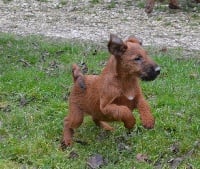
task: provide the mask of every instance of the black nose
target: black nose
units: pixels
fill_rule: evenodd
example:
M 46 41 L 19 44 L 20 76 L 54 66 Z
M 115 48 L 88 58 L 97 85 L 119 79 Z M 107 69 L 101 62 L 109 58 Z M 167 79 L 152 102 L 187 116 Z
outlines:
M 151 81 L 155 79 L 160 73 L 161 69 L 159 66 L 155 65 L 150 65 L 148 68 L 148 66 L 144 68 L 144 70 L 140 77 L 141 79 L 147 81 Z
M 158 66 L 154 69 L 157 75 L 160 74 L 161 68 Z

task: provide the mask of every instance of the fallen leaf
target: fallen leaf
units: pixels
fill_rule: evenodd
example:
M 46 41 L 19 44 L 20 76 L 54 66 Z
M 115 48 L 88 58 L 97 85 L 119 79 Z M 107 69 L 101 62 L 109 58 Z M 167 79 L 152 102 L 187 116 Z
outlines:
M 49 64 L 50 68 L 54 68 L 52 69 L 58 68 L 58 64 L 55 60 L 53 61 Z
M 188 163 L 187 165 L 187 169 L 193 169 L 193 166 L 192 165 Z
M 186 158 L 190 158 L 194 152 L 196 150 L 193 148 L 187 152 L 183 157 Z
M 163 168 L 162 164 L 163 162 L 164 154 L 161 153 L 158 157 L 154 164 L 155 168 L 158 169 L 162 169 Z
M 19 63 L 20 61 L 22 63 L 24 67 L 30 67 L 31 65 L 29 62 L 23 59 L 19 59 Z
M 200 140 L 198 140 L 194 142 L 194 148 L 200 148 Z
M 20 100 L 20 104 L 22 107 L 28 104 L 28 100 L 24 97 L 21 97 Z
M 148 162 L 149 160 L 146 154 L 142 154 L 140 153 L 136 155 L 136 159 L 140 162 Z
M 69 158 L 74 159 L 79 157 L 79 156 L 75 151 L 71 151 L 69 154 Z
M 60 55 L 64 53 L 66 51 L 62 50 L 59 50 L 61 51 L 56 51 L 56 55 Z
M 179 144 L 177 143 L 173 143 L 175 144 L 172 144 L 170 148 L 171 152 L 175 153 L 175 154 L 179 152 Z
M 122 143 L 123 141 L 123 143 L 127 142 L 127 140 L 126 136 L 118 136 L 120 137 L 116 137 L 115 140 L 116 143 Z
M 191 157 L 195 151 L 195 148 L 192 148 L 192 149 L 185 153 L 183 156 L 170 159 L 169 161 L 168 159 L 168 163 L 169 163 L 171 168 L 174 169 L 178 168 L 178 167 L 182 161 L 187 159 Z M 194 147 L 198 146 L 198 142 L 197 140 L 194 144 Z M 176 150 L 178 148 L 176 146 L 172 146 L 173 150 L 172 148 L 173 151 L 175 147 Z M 187 166 L 190 167 L 192 166 Z
M 118 147 L 119 152 L 126 151 L 130 151 L 131 149 L 132 148 L 124 143 L 120 143 L 119 142 Z
M 97 154 L 96 154 L 92 156 L 88 159 L 87 164 L 90 169 L 95 169 L 100 167 L 105 164 L 104 160 L 102 156 L 103 155 Z
M 160 49 L 160 52 L 167 52 L 167 47 L 162 47 L 164 48 Z
M 74 142 L 78 143 L 84 146 L 88 145 L 89 144 L 85 141 L 79 140 L 74 140 Z
M 190 77 L 190 79 L 197 79 L 198 78 L 198 74 L 197 73 L 193 73 L 189 75 Z
M 96 140 L 101 142 L 102 141 L 108 138 L 110 133 L 109 131 L 101 130 L 99 134 L 97 135 Z
M 6 109 L 8 106 L 9 105 L 5 102 L 0 102 L 0 109 Z
M 46 62 L 46 58 L 50 56 L 50 53 L 46 51 L 42 53 L 41 56 L 40 62 Z
M 97 55 L 97 49 L 95 49 L 92 54 L 93 55 Z
M 174 169 L 176 169 L 179 165 L 184 159 L 180 157 L 176 157 L 178 158 L 173 158 L 168 161 L 168 163 L 169 163 L 171 168 Z

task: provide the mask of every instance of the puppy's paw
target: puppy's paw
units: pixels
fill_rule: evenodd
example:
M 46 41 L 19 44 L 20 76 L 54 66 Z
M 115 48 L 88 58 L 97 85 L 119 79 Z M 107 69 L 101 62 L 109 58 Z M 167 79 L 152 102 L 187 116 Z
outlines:
M 124 122 L 124 124 L 125 128 L 129 129 L 129 130 L 133 128 L 135 124 L 135 119 L 133 120 L 131 120 L 127 122 Z
M 65 141 L 64 138 L 62 141 L 61 139 L 60 146 L 60 147 L 63 151 L 67 149 L 67 147 L 73 146 L 72 145 L 72 140 Z
M 152 119 L 144 120 L 142 122 L 143 127 L 147 129 L 153 129 L 155 124 L 155 121 L 153 117 Z
M 114 128 L 112 127 L 107 123 L 103 121 L 100 121 L 100 125 L 104 130 L 109 131 L 114 131 Z

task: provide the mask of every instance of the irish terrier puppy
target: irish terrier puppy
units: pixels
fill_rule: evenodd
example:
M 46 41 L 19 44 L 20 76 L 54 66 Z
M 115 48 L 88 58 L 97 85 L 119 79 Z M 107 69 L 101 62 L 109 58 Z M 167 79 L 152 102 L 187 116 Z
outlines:
M 139 78 L 146 81 L 154 80 L 160 72 L 160 67 L 148 56 L 147 52 L 143 49 L 139 40 L 133 37 L 128 38 L 126 41 L 123 41 L 115 35 L 111 34 L 108 45 L 108 49 L 111 55 L 105 67 L 100 75 L 83 75 L 78 66 L 75 63 L 72 68 L 74 83 L 69 99 L 69 114 L 64 120 L 63 143 L 64 145 L 69 146 L 72 144 L 72 140 L 74 129 L 78 128 L 83 123 L 84 114 L 89 114 L 92 118 L 96 125 L 100 126 L 106 130 L 114 130 L 107 122 L 117 121 L 121 121 L 127 129 L 132 129 L 136 123 L 132 111 L 136 107 L 139 111 L 142 124 L 145 128 L 150 129 L 154 127 L 154 118 L 151 113 L 150 108 L 142 93 L 139 83 Z

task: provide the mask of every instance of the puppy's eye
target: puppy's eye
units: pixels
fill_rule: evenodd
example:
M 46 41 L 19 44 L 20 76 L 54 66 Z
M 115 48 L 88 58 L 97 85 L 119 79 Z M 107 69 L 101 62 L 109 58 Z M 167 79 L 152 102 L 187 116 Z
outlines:
M 142 57 L 143 56 L 139 55 L 135 58 L 134 57 L 134 61 L 138 62 L 142 61 Z

